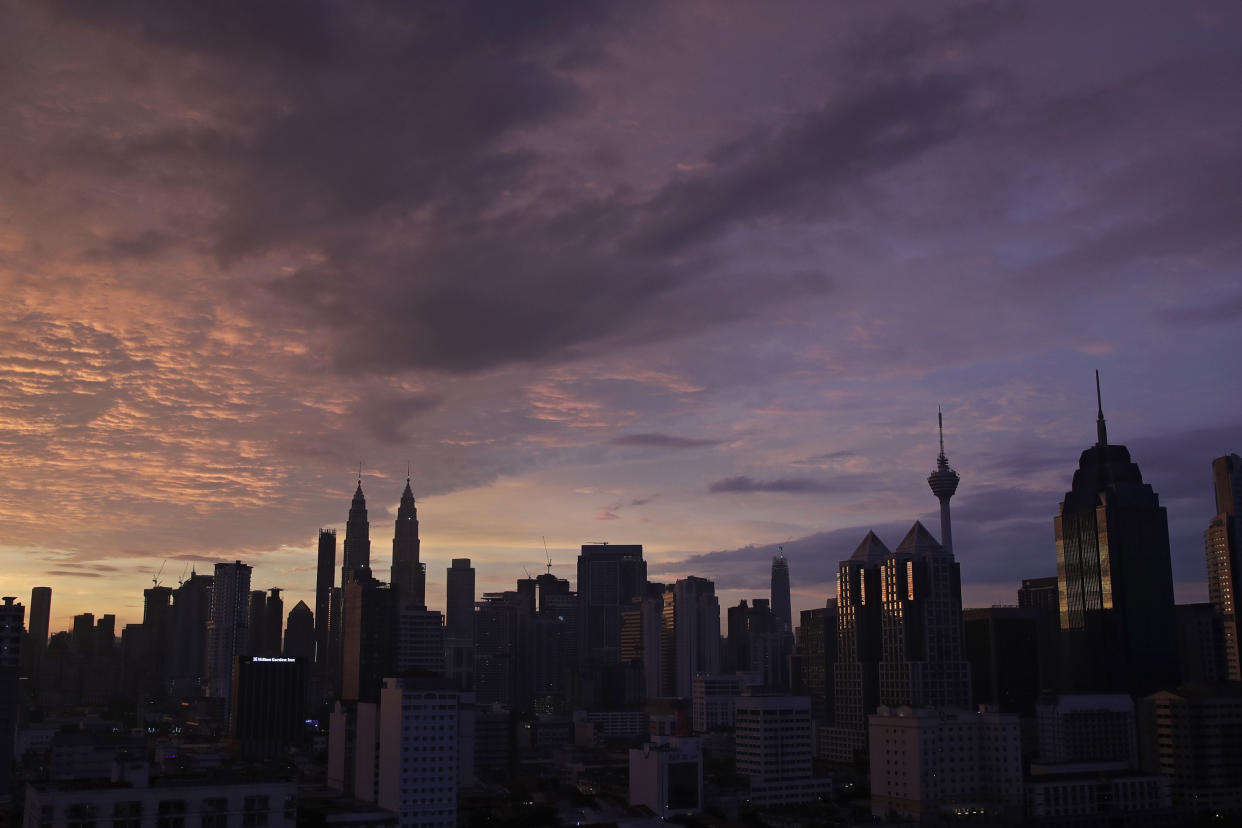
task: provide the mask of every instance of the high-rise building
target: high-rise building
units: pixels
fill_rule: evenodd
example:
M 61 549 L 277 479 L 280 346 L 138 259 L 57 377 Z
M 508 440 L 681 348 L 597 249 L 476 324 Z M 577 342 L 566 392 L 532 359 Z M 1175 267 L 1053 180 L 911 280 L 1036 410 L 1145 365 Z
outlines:
M 770 578 L 770 604 L 778 626 L 778 631 L 792 635 L 793 631 L 790 590 L 790 576 L 788 563 L 782 551 L 772 559 Z
M 720 611 L 712 580 L 691 576 L 677 581 L 666 595 L 671 597 L 672 640 L 664 655 L 671 656 L 671 682 L 665 689 L 664 695 L 685 698 L 691 697 L 693 677 L 697 674 L 717 674 L 720 670 Z
M 251 567 L 236 560 L 233 564 L 219 563 L 215 565 L 211 599 L 210 616 L 207 627 L 207 649 L 206 676 L 208 695 L 226 700 L 225 711 L 231 694 L 234 660 L 244 654 L 248 637 Z
M 971 667 L 972 695 L 976 703 L 1028 717 L 1033 715 L 1035 701 L 1041 692 L 1040 659 L 1031 657 L 1039 652 L 1039 616 L 1036 610 L 1013 607 L 989 607 L 964 610 L 965 647 Z
M 960 567 L 951 553 L 941 546 L 917 520 L 896 550 L 881 563 L 882 657 L 879 665 L 880 703 L 891 705 L 971 708 L 970 666 L 966 657 L 961 596 Z
M 245 655 L 262 655 L 266 654 L 267 613 L 266 606 L 267 595 L 263 590 L 252 590 L 250 594 L 250 599 L 248 617 L 248 631 Z
M 12 789 L 12 772 L 13 748 L 18 713 L 21 708 L 19 686 L 21 666 L 21 646 L 24 629 L 25 609 L 15 598 L 5 596 L 0 607 L 0 747 L 0 802 L 7 800 Z
M 646 583 L 646 562 L 642 559 L 642 545 L 583 544 L 577 563 L 577 580 L 579 604 L 579 657 L 613 664 L 619 660 L 621 610 L 631 604 L 633 599 L 644 595 Z
M 1205 533 L 1205 548 L 1207 567 L 1209 599 L 1220 615 L 1223 630 L 1227 677 L 1231 681 L 1242 681 L 1242 649 L 1237 608 L 1237 590 L 1242 587 L 1242 511 L 1242 458 L 1235 453 L 1213 459 L 1212 467 L 1216 506 L 1216 514 Z
M 400 815 L 399 824 L 424 828 L 454 828 L 457 824 L 457 794 L 459 783 L 473 763 L 473 713 L 468 709 L 469 697 L 431 682 L 407 678 L 387 678 L 382 691 L 379 709 L 377 804 Z
M 321 529 L 318 536 L 318 546 L 314 613 L 315 629 L 315 656 L 316 674 L 321 678 L 329 674 L 330 615 L 331 597 L 335 581 L 336 533 L 334 529 Z
M 1139 695 L 1175 685 L 1177 679 L 1176 630 L 1167 515 L 1151 485 L 1146 483 L 1125 446 L 1108 444 L 1097 375 L 1097 443 L 1081 453 L 1079 465 L 1055 519 L 1064 687 L 1081 691 L 1123 691 Z
M 354 570 L 363 573 L 361 577 L 351 576 L 344 589 L 344 604 L 342 662 L 340 697 L 345 701 L 377 702 L 383 678 L 391 673 L 395 656 L 394 635 L 396 624 L 393 596 L 388 586 L 370 576 L 368 570 Z
M 351 503 L 346 526 L 346 534 L 343 546 L 342 573 L 342 588 L 350 579 L 360 579 L 363 575 L 370 576 L 370 552 L 369 523 L 365 497 L 359 480 Z
M 419 522 L 410 479 L 407 476 L 406 485 L 401 497 L 395 524 L 391 570 L 391 587 L 400 606 L 426 607 L 425 586 L 425 565 L 420 562 Z
M 1143 769 L 1171 778 L 1174 804 L 1190 817 L 1184 824 L 1238 824 L 1242 819 L 1242 687 L 1231 683 L 1220 685 L 1183 686 L 1175 691 L 1161 691 L 1141 700 L 1138 705 Z
M 306 664 L 312 664 L 315 650 L 315 620 L 311 611 L 304 601 L 299 601 L 288 613 L 283 645 L 283 656 L 299 658 Z
M 759 807 L 792 805 L 813 801 L 828 790 L 830 781 L 812 776 L 812 734 L 809 698 L 749 687 L 735 701 L 736 746 L 735 751 L 736 771 L 746 782 L 745 794 L 751 805 Z
M 238 659 L 233 691 L 230 718 L 230 730 L 243 755 L 251 759 L 272 760 L 283 755 L 298 738 L 302 727 L 302 708 L 305 680 L 305 662 L 298 658 L 274 656 L 251 656 Z
M 474 632 L 475 588 L 475 571 L 469 558 L 454 558 L 446 574 L 446 611 L 445 615 L 446 629 L 446 638 L 457 640 L 472 640 Z
M 28 665 L 27 675 L 36 680 L 40 674 L 41 657 L 47 645 L 50 621 L 51 587 L 39 586 L 32 589 L 28 627 L 28 652 L 25 657 Z
M 1211 602 L 1176 605 L 1175 610 L 1177 621 L 1177 649 L 1180 678 L 1184 684 L 1214 684 L 1227 680 L 1227 663 L 1224 640 L 1222 616 Z
M 402 674 L 413 669 L 421 673 L 441 677 L 445 675 L 445 638 L 441 612 L 410 603 L 397 609 L 396 671 Z
M 1060 641 L 1058 577 L 1047 577 L 1024 579 L 1017 593 L 1018 608 L 1035 612 L 1038 642 L 1037 659 L 1041 692 L 1054 692 L 1060 685 L 1060 664 L 1059 647 Z
M 95 631 L 95 619 L 93 613 L 87 612 L 73 616 L 72 645 L 74 651 L 80 658 L 87 659 L 93 657 L 96 638 Z
M 837 622 L 837 598 L 829 598 L 824 607 L 803 610 L 800 614 L 799 643 L 801 654 L 802 686 L 811 699 L 813 721 L 821 725 L 830 724 L 834 718 L 834 703 L 833 681 L 838 649 Z
M 285 618 L 280 588 L 274 587 L 269 590 L 264 610 L 264 628 L 261 654 L 275 656 L 282 652 L 283 626 Z
M 173 596 L 172 617 L 173 637 L 177 645 L 170 650 L 169 673 L 174 694 L 182 698 L 196 697 L 202 694 L 208 650 L 207 643 L 207 631 L 211 613 L 211 601 L 214 579 L 213 575 L 201 575 L 192 570 L 190 577 L 179 585 Z

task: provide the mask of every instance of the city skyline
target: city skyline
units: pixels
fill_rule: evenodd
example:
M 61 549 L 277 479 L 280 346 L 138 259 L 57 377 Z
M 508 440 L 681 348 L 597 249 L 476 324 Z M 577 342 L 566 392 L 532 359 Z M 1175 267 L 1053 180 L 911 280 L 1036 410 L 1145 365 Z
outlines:
M 1101 372 L 1104 415 L 1167 509 L 1176 600 L 1206 599 L 1203 531 L 1214 515 L 1211 460 L 1240 450 L 1242 393 L 1226 356 L 1239 351 L 1242 121 L 1236 102 L 1242 10 L 1229 3 L 866 4 L 536 5 L 519 14 L 464 6 L 445 12 L 315 3 L 293 17 L 232 7 L 201 19 L 140 0 L 107 5 L 0 3 L 0 46 L 6 55 L 0 183 L 0 470 L 8 481 L 0 501 L 0 591 L 28 604 L 32 586 L 52 586 L 51 630 L 81 611 L 116 613 L 118 624 L 141 620 L 143 589 L 238 560 L 254 568 L 254 586 L 314 606 L 318 529 L 336 527 L 340 541 L 361 460 L 376 576 L 387 580 L 389 542 L 410 463 L 428 605 L 441 610 L 450 560 L 471 559 L 480 595 L 545 569 L 569 580 L 582 543 L 641 544 L 652 581 L 711 577 L 722 607 L 769 593 L 769 563 L 780 547 L 789 563 L 793 617 L 831 596 L 834 573 L 869 529 L 892 541 L 917 519 L 937 535 L 938 504 L 925 483 L 937 460 L 936 407 L 943 407 L 945 450 L 962 482 L 953 499 L 953 547 L 967 607 L 1012 602 L 1020 581 L 1057 572 L 1053 522 L 1079 453 L 1094 441 L 1094 368 Z

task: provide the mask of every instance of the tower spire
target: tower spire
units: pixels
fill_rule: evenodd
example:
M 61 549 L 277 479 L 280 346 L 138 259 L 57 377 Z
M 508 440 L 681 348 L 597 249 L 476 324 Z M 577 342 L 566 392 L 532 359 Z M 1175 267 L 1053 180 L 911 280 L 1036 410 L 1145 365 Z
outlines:
M 928 478 L 929 487 L 940 502 L 941 510 L 941 545 L 947 553 L 953 554 L 949 501 L 956 491 L 960 477 L 949 465 L 944 449 L 943 434 L 943 413 L 938 405 L 938 420 L 940 451 L 935 468 Z
M 1096 369 L 1095 374 L 1097 397 L 1097 444 L 1103 446 L 1107 446 L 1107 437 L 1105 420 L 1102 411 L 1102 399 L 1100 385 L 1099 371 Z

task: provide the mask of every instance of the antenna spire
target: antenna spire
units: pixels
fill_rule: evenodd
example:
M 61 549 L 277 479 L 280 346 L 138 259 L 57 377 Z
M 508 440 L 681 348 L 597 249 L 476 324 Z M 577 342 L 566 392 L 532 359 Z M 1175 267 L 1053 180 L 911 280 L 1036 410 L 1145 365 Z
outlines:
M 362 461 L 359 461 L 358 466 L 358 482 L 360 486 L 362 474 Z
M 938 406 L 938 418 L 939 440 L 939 446 L 940 448 L 939 457 L 947 460 L 944 447 L 943 426 L 943 416 L 940 406 Z
M 1101 446 L 1107 446 L 1107 441 L 1106 425 L 1102 409 L 1102 398 L 1100 384 L 1099 372 L 1097 368 L 1095 374 L 1097 397 L 1097 444 Z

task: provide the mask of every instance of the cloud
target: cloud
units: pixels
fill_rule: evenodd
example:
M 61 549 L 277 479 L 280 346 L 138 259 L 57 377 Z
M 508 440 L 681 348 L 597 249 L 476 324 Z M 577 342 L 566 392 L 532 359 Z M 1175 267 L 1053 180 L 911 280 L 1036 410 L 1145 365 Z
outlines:
M 686 449 L 719 445 L 722 441 L 718 440 L 682 437 L 658 433 L 643 433 L 620 436 L 610 441 L 614 445 L 633 447 L 646 447 L 672 449 Z
M 745 476 L 735 476 L 712 482 L 707 490 L 711 493 L 758 493 L 762 492 L 781 493 L 821 493 L 849 491 L 851 487 L 842 481 L 831 481 L 806 478 L 780 478 L 768 480 L 760 480 Z

